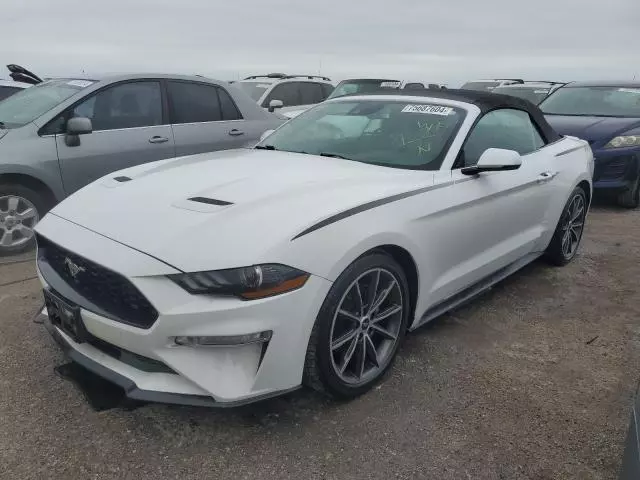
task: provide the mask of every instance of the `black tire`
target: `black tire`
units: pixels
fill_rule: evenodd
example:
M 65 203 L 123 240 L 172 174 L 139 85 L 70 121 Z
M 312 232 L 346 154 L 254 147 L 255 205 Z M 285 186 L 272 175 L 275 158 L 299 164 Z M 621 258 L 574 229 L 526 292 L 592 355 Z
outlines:
M 628 190 L 618 195 L 617 200 L 618 205 L 624 208 L 633 209 L 637 208 L 640 204 L 640 179 L 636 179 L 634 185 Z
M 51 207 L 51 203 L 46 195 L 34 189 L 18 184 L 0 184 L 0 198 L 7 196 L 14 196 L 21 197 L 29 201 L 37 211 L 38 217 L 40 220 Z M 0 245 L 0 256 L 14 255 L 28 251 L 34 248 L 35 244 L 35 237 L 32 237 L 29 241 L 17 246 L 8 247 Z M 5 231 L 0 227 L 0 235 Z
M 581 241 L 584 229 L 584 224 L 588 207 L 587 196 L 583 188 L 577 186 L 571 194 L 563 210 L 553 235 L 552 239 L 545 252 L 545 256 L 548 262 L 557 266 L 563 266 L 568 264 L 575 257 Z M 563 248 L 563 240 L 566 231 L 565 226 L 570 214 L 570 210 L 577 197 L 580 197 L 585 210 L 581 215 L 582 228 L 580 230 L 575 248 L 568 254 Z
M 392 365 L 406 332 L 411 308 L 408 284 L 403 268 L 391 257 L 384 253 L 373 252 L 357 259 L 340 275 L 331 288 L 320 310 L 311 333 L 306 356 L 302 383 L 330 397 L 340 399 L 352 399 L 364 393 L 381 380 Z M 393 276 L 399 287 L 396 291 L 401 294 L 402 304 L 401 315 L 397 316 L 395 329 L 399 327 L 394 345 L 387 348 L 385 364 L 380 366 L 374 377 L 361 384 L 355 385 L 345 382 L 335 370 L 331 342 L 332 325 L 334 317 L 342 299 L 347 295 L 348 290 L 361 275 L 374 269 L 381 269 L 391 285 L 390 277 L 386 276 L 387 272 Z

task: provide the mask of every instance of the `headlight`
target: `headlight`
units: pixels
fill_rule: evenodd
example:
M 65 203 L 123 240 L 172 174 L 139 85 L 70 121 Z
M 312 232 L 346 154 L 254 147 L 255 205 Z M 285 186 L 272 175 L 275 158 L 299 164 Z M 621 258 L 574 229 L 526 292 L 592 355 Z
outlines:
M 640 135 L 626 135 L 622 136 L 618 136 L 614 138 L 609 142 L 605 146 L 605 148 L 618 148 L 625 147 L 640 146 Z
M 256 299 L 276 295 L 297 289 L 303 286 L 309 277 L 308 273 L 281 264 L 267 264 L 240 268 L 168 275 L 169 278 L 191 294 L 210 294 L 235 295 L 247 299 Z

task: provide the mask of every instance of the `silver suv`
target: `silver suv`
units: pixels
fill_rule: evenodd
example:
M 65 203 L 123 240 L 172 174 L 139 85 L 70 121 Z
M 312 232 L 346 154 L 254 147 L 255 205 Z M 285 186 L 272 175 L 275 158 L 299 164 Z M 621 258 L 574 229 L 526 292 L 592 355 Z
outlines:
M 332 93 L 334 87 L 329 77 L 309 75 L 288 75 L 281 73 L 273 73 L 265 75 L 254 75 L 233 83 L 248 94 L 257 104 L 271 112 L 280 108 L 283 115 L 288 116 L 287 112 L 294 111 L 298 112 L 323 101 Z
M 85 185 L 111 172 L 139 164 L 180 156 L 241 147 L 255 143 L 264 131 L 276 128 L 285 121 L 284 117 L 269 113 L 257 106 L 245 93 L 226 83 L 195 76 L 151 75 L 125 75 L 94 80 L 84 79 L 53 79 L 28 88 L 0 102 L 0 255 L 19 252 L 30 248 L 33 242 L 33 226 L 56 203 Z

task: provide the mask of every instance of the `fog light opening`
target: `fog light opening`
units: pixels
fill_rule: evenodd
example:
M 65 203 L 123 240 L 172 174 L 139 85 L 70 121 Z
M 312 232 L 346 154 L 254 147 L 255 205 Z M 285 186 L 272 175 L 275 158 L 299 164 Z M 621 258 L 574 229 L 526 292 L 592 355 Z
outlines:
M 176 346 L 199 347 L 230 346 L 238 346 L 259 343 L 266 343 L 272 338 L 272 330 L 260 332 L 250 334 L 223 336 L 180 336 L 172 337 L 173 342 Z

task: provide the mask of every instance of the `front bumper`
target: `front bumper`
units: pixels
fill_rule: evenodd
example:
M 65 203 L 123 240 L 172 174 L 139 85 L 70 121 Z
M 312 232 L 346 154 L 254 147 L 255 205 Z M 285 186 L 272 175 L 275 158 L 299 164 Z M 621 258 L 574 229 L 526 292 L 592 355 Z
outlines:
M 145 401 L 225 407 L 251 402 L 292 390 L 300 386 L 308 341 L 317 313 L 331 285 L 329 281 L 313 275 L 300 290 L 260 300 L 248 301 L 232 298 L 189 294 L 164 276 L 176 270 L 142 253 L 119 244 L 57 217 L 47 216 L 37 228 L 40 234 L 69 250 L 100 265 L 105 265 L 128 279 L 155 307 L 159 315 L 149 329 L 138 328 L 112 319 L 85 308 L 80 309 L 82 323 L 94 341 L 77 343 L 57 326 L 46 321 L 47 328 L 71 359 L 92 372 L 122 387 L 129 398 Z M 172 338 L 182 336 L 223 336 L 246 335 L 269 330 L 273 333 L 268 343 L 209 347 L 177 346 Z M 59 279 L 44 277 L 39 269 L 42 286 L 60 294 Z
M 600 149 L 594 150 L 595 163 L 594 178 L 594 189 L 616 191 L 624 191 L 632 188 L 638 178 L 640 170 L 640 150 L 632 149 Z

